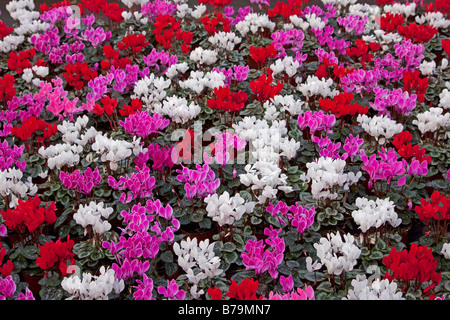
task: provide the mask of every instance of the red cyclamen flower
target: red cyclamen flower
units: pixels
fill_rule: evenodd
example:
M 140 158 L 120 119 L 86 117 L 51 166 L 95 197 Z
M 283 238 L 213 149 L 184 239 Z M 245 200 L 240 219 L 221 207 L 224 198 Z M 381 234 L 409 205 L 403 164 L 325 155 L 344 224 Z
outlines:
M 238 286 L 234 279 L 229 287 L 229 291 L 226 294 L 229 298 L 239 300 L 262 300 L 262 296 L 258 297 L 256 294 L 257 290 L 258 290 L 259 284 L 258 280 L 252 280 L 254 279 L 245 278 Z
M 67 261 L 69 261 L 71 265 L 75 263 L 75 259 L 74 258 L 75 254 L 71 252 L 74 245 L 74 241 L 67 236 L 67 242 L 61 242 L 61 237 L 55 242 L 51 241 L 47 242 L 39 248 L 39 256 L 36 260 L 36 264 L 43 270 L 49 270 L 56 267 L 58 272 L 61 276 L 65 276 L 68 274 L 68 270 Z

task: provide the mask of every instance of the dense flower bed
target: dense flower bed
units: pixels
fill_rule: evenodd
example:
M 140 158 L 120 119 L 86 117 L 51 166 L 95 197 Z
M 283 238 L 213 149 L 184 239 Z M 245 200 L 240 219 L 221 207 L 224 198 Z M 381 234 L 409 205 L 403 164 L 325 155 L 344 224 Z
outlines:
M 450 66 L 450 1 L 438 0 L 429 4 L 378 0 L 378 5 L 359 4 L 354 0 L 322 0 L 323 6 L 309 5 L 303 0 L 278 1 L 274 7 L 264 0 L 253 0 L 236 11 L 229 0 L 203 0 L 191 7 L 183 0 L 122 0 L 120 4 L 99 0 L 81 0 L 78 6 L 67 1 L 35 8 L 32 0 L 13 0 L 5 7 L 16 22 L 12 28 L 0 22 L 0 116 L 2 124 L 0 130 L 0 299 L 113 299 L 130 300 L 323 299 L 448 299 L 450 292 L 450 245 L 448 227 L 450 212 Z

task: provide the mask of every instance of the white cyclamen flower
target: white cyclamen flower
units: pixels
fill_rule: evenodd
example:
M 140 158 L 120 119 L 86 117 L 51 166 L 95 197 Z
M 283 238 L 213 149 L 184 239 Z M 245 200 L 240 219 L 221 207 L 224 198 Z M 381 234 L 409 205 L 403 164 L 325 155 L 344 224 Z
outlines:
M 362 232 L 365 232 L 372 227 L 377 228 L 388 223 L 393 227 L 396 227 L 400 225 L 402 221 L 394 210 L 395 206 L 394 202 L 389 200 L 389 198 L 383 199 L 376 199 L 376 201 L 370 200 L 366 198 L 357 197 L 355 204 L 359 209 L 352 212 L 352 216 L 355 222 L 355 223 L 359 225 Z
M 390 282 L 388 279 L 376 279 L 370 284 L 367 278 L 363 275 L 357 275 L 356 279 L 352 280 L 351 284 L 353 288 L 348 290 L 347 297 L 344 297 L 343 300 L 405 300 L 402 295 L 402 291 L 398 291 L 398 287 L 395 281 Z
M 247 202 L 241 197 L 239 193 L 232 197 L 231 198 L 229 194 L 226 190 L 219 198 L 219 194 L 208 195 L 204 200 L 207 205 L 206 210 L 208 213 L 208 217 L 212 218 L 213 221 L 217 221 L 220 226 L 227 225 L 225 224 L 232 225 L 236 221 L 240 220 L 243 214 L 252 212 L 255 206 L 256 202 Z
M 361 252 L 361 251 L 354 243 L 354 237 L 350 234 L 345 234 L 343 240 L 339 232 L 335 234 L 329 232 L 326 237 L 322 237 L 319 241 L 319 243 L 315 243 L 314 246 L 317 252 L 317 256 L 326 267 L 329 274 L 339 275 L 343 272 L 351 271 L 356 264 Z
M 96 276 L 89 273 L 83 273 L 82 279 L 77 275 L 63 278 L 61 285 L 63 289 L 72 295 L 67 300 L 77 299 L 78 300 L 108 300 L 108 296 L 111 292 L 120 293 L 125 287 L 124 280 L 118 281 L 115 276 L 115 270 L 107 268 L 106 270 L 104 266 L 100 266 L 100 275 Z

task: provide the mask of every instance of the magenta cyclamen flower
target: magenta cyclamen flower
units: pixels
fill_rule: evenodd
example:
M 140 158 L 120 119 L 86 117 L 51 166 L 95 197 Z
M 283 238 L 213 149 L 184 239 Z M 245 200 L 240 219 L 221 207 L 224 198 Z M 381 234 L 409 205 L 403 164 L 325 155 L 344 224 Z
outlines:
M 392 90 L 377 87 L 373 89 L 375 94 L 375 98 L 374 102 L 369 103 L 373 109 L 378 111 L 380 115 L 390 115 L 390 110 L 387 108 L 391 108 L 400 114 L 409 115 L 416 106 L 417 98 L 416 94 L 410 94 L 406 91 L 404 91 L 400 88 Z
M 172 55 L 168 52 L 163 51 L 165 50 L 158 51 L 154 48 L 153 48 L 150 54 L 146 56 L 144 56 L 143 60 L 148 67 L 154 67 L 154 69 L 163 71 L 164 72 L 172 65 L 177 63 L 178 59 L 177 55 Z
M 279 201 L 275 207 L 271 202 L 265 210 L 273 215 L 271 216 L 277 218 L 281 226 L 288 224 L 283 220 L 283 216 L 290 224 L 297 229 L 299 233 L 303 233 L 314 223 L 315 211 L 314 206 L 309 210 L 302 206 L 296 204 L 290 206 L 286 205 L 283 201 Z
M 16 144 L 12 149 L 5 139 L 0 145 L 0 170 L 3 171 L 8 169 L 12 167 L 14 162 L 18 168 L 23 172 L 26 166 L 26 161 L 19 161 L 25 147 L 23 144 L 19 148 Z
M 177 9 L 177 4 L 173 2 L 169 2 L 161 0 L 153 0 L 155 1 L 150 1 L 142 5 L 142 7 L 141 12 L 143 16 L 148 18 L 148 19 L 152 20 L 161 14 L 162 15 L 168 15 L 173 16 Z
M 14 300 L 35 300 L 34 296 L 31 290 L 27 287 L 25 289 L 25 293 L 19 293 L 18 297 Z
M 311 136 L 312 134 L 313 136 L 315 132 L 325 130 L 325 134 L 333 134 L 332 127 L 336 124 L 336 119 L 334 115 L 330 114 L 326 114 L 322 111 L 318 111 L 314 112 L 309 110 L 304 113 L 299 115 L 297 120 L 299 127 L 303 130 L 309 128 Z
M 281 218 L 283 217 L 287 217 L 287 213 L 289 210 L 289 206 L 284 203 L 285 202 L 279 201 L 276 206 L 273 206 L 273 203 L 269 203 L 269 205 L 270 206 L 266 207 L 266 212 L 268 212 L 272 214 L 272 217 L 276 217 L 281 225 L 286 225 L 286 222 Z M 281 212 L 281 216 L 279 215 Z
M 351 33 L 349 32 L 354 32 L 354 34 L 359 35 L 363 33 L 364 31 L 365 25 L 367 21 L 367 16 L 359 17 L 361 16 L 355 15 L 348 15 L 344 17 L 339 17 L 338 16 L 337 21 L 339 25 L 344 27 L 346 32 Z
M 80 193 L 90 194 L 93 188 L 101 184 L 101 176 L 99 172 L 98 168 L 93 169 L 89 168 L 82 174 L 77 168 L 74 172 L 70 174 L 63 171 L 60 172 L 60 180 L 62 181 L 62 185 L 70 190 L 75 190 Z
M 125 226 L 122 230 L 122 234 L 118 242 L 111 241 L 111 242 L 104 241 L 102 245 L 105 249 L 109 250 L 116 260 L 112 267 L 115 272 L 118 279 L 131 279 L 136 272 L 141 278 L 151 265 L 149 259 L 154 259 L 158 253 L 160 248 L 160 244 L 164 242 L 173 242 L 174 238 L 174 233 L 179 229 L 180 225 L 179 221 L 174 217 L 172 207 L 168 205 L 164 207 L 159 200 L 148 200 L 144 207 L 139 203 L 133 206 L 130 211 L 123 210 L 121 213 Z
M 112 35 L 111 31 L 109 31 L 105 32 L 105 31 L 102 27 L 98 27 L 94 29 L 93 27 L 87 27 L 83 35 L 84 40 L 89 41 L 94 48 L 98 47 L 97 46 L 105 41 L 109 41 Z
M 171 281 L 167 280 L 167 289 L 163 286 L 159 286 L 158 289 L 158 293 L 164 295 L 164 297 L 170 300 L 184 300 L 186 294 L 184 290 L 180 289 L 179 288 L 175 280 L 171 280 Z
M 276 230 L 275 231 L 271 225 L 270 229 L 265 227 L 264 234 L 269 237 L 264 241 L 268 246 L 267 250 L 263 240 L 249 240 L 245 247 L 246 251 L 241 254 L 246 269 L 254 269 L 257 274 L 261 274 L 266 271 L 267 271 L 274 280 L 278 277 L 278 272 L 277 270 L 282 261 L 284 256 L 285 246 L 284 240 L 278 236 L 282 229 Z
M 298 232 L 302 234 L 314 223 L 315 212 L 315 208 L 313 205 L 309 210 L 304 207 L 300 205 L 294 204 L 296 205 L 291 205 L 289 209 L 292 214 L 289 213 L 287 216 L 290 221 L 292 226 L 296 228 Z
M 383 147 L 381 152 L 379 151 L 380 160 L 377 160 L 377 154 L 374 154 L 369 157 L 368 158 L 363 149 L 360 150 L 361 158 L 364 164 L 363 170 L 365 170 L 369 175 L 370 179 L 368 185 L 371 189 L 375 181 L 387 179 L 387 184 L 390 184 L 392 178 L 403 175 L 406 172 L 405 165 L 402 161 L 397 161 L 397 155 L 394 149 L 390 149 L 387 153 Z M 398 181 L 398 186 L 404 185 L 406 181 L 406 176 L 402 176 Z
M 349 156 L 352 161 L 354 157 L 358 153 L 360 148 L 364 142 L 364 140 L 359 138 L 359 134 L 355 137 L 354 138 L 352 134 L 349 134 L 345 142 L 343 147 L 346 152 L 345 154 L 344 152 L 342 159 L 346 160 Z
M 130 115 L 123 121 L 119 121 L 119 124 L 129 133 L 133 135 L 137 135 L 143 138 L 147 138 L 150 134 L 155 133 L 166 128 L 170 124 L 170 120 L 164 118 L 156 113 L 152 116 L 150 115 L 148 110 L 142 111 L 144 112 L 138 111 L 135 113 Z
M 293 279 L 292 274 L 287 277 L 287 278 L 282 275 L 281 277 L 280 275 L 280 284 L 282 285 L 284 292 L 288 293 L 289 292 L 293 289 L 294 285 L 294 283 Z
M 367 92 L 371 92 L 378 84 L 381 78 L 382 74 L 382 70 L 376 66 L 373 70 L 367 70 L 359 69 L 352 72 L 341 78 L 341 81 L 343 85 L 342 88 L 347 92 L 351 92 L 362 93 L 363 91 Z
M 245 81 L 247 78 L 249 70 L 250 69 L 249 66 L 245 66 L 235 65 L 234 64 L 233 69 L 234 72 L 233 79 L 239 82 Z
M 136 280 L 137 286 L 133 286 L 133 288 L 138 289 L 133 293 L 133 297 L 137 300 L 156 300 L 153 296 L 152 292 L 153 290 L 153 280 L 150 278 L 145 274 L 144 275 L 142 281 L 138 279 Z
M 175 165 L 172 159 L 172 154 L 174 147 L 169 147 L 165 145 L 162 148 L 158 143 L 153 143 L 148 146 L 146 154 L 141 152 L 136 156 L 135 160 L 135 164 L 141 168 L 151 159 L 153 161 L 152 170 L 155 171 L 159 171 L 164 172 L 165 168 L 171 168 Z
M 319 148 L 319 155 L 325 157 L 329 157 L 335 159 L 340 159 L 342 158 L 339 153 L 339 150 L 341 146 L 341 142 L 335 143 L 334 143 L 327 137 L 319 137 L 315 136 L 312 138 L 312 142 L 314 142 L 318 144 Z
M 292 29 L 290 30 L 280 30 L 272 33 L 271 38 L 273 39 L 272 44 L 278 53 L 276 58 L 283 58 L 287 56 L 286 49 L 288 49 L 294 52 L 297 52 L 301 50 L 303 46 L 304 34 L 302 30 L 298 29 Z M 302 63 L 299 61 L 300 65 Z
M 12 298 L 15 292 L 16 288 L 16 286 L 13 280 L 11 275 L 10 275 L 5 278 L 4 279 L 0 277 L 0 300 L 5 300 L 9 298 Z
M 410 165 L 408 165 L 405 159 L 402 159 L 402 160 L 407 168 L 407 171 L 409 175 L 414 175 L 423 176 L 427 175 L 428 171 L 428 162 L 424 159 L 421 163 L 420 161 L 413 158 Z
M 146 166 L 139 168 L 137 165 L 136 168 L 137 172 L 133 173 L 129 176 L 121 176 L 118 181 L 112 176 L 108 176 L 108 183 L 113 189 L 120 190 L 127 189 L 131 191 L 128 195 L 124 192 L 121 196 L 119 200 L 123 203 L 128 203 L 137 198 L 147 198 L 151 196 L 153 190 L 156 186 L 156 181 L 155 177 L 150 175 L 150 169 Z
M 3 224 L 1 224 L 0 227 L 0 238 L 2 238 L 6 237 L 8 232 L 7 227 Z
M 215 193 L 220 184 L 220 179 L 215 179 L 215 173 L 211 169 L 207 163 L 202 166 L 196 163 L 196 169 L 198 170 L 189 169 L 183 166 L 182 170 L 177 169 L 177 180 L 181 182 L 185 183 L 184 188 L 186 192 L 186 196 L 188 199 L 192 199 L 196 196 L 201 197 L 205 197 L 209 195 Z
M 286 292 L 283 294 L 279 294 L 281 293 L 271 291 L 267 300 L 315 300 L 314 291 L 314 289 L 310 286 L 306 285 L 304 290 L 300 288 L 297 288 L 297 290 L 293 290 L 290 292 Z

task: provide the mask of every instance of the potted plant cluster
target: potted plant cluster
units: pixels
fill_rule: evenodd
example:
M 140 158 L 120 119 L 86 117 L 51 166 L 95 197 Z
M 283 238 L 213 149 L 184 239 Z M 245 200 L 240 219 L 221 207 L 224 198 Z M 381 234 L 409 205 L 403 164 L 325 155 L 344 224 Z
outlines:
M 450 1 L 438 0 L 430 3 L 377 0 L 377 6 L 349 0 L 322 0 L 321 5 L 310 5 L 304 0 L 279 1 L 272 5 L 267 0 L 252 0 L 237 10 L 230 0 L 200 0 L 194 6 L 184 0 L 122 0 L 118 3 L 99 0 L 64 1 L 35 7 L 33 0 L 11 0 L 5 7 L 15 22 L 11 27 L 0 21 L 0 241 L 0 299 L 7 300 L 363 300 L 423 300 L 448 299 L 450 294 L 450 170 Z

